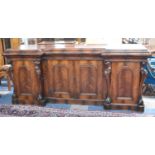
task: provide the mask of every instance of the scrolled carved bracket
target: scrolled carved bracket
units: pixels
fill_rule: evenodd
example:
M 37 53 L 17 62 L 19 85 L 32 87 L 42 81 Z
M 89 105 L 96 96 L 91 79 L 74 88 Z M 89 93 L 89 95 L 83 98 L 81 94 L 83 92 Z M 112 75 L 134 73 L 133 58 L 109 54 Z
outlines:
M 145 68 L 146 62 L 141 62 L 141 66 L 139 67 L 141 67 L 140 72 L 140 82 L 139 89 L 139 93 L 138 106 L 142 106 L 144 109 L 144 104 L 142 98 L 142 88 L 144 81 L 147 76 L 148 73 L 146 69 Z
M 34 63 L 36 72 L 39 77 L 40 77 L 41 73 L 40 64 L 41 63 L 40 60 L 35 60 Z
M 107 61 L 105 63 L 105 69 L 104 73 L 106 80 L 107 92 L 105 102 L 109 104 L 111 103 L 110 92 L 110 88 L 111 82 L 110 78 L 111 80 L 110 76 L 111 78 L 111 62 Z
M 41 64 L 40 60 L 36 60 L 32 61 L 34 62 L 36 74 L 37 74 L 38 80 L 39 92 L 37 98 L 37 99 L 39 102 L 42 98 L 42 93 L 41 80 L 42 80 L 41 77 Z

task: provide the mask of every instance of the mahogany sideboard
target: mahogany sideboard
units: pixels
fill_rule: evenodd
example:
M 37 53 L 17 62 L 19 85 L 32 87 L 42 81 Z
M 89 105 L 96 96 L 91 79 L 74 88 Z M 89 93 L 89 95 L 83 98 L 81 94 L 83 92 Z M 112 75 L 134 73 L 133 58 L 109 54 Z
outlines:
M 4 54 L 6 58 L 10 60 L 13 66 L 14 86 L 14 92 L 12 100 L 13 103 L 18 104 L 44 105 L 48 102 L 60 103 L 83 104 L 98 104 L 103 105 L 107 109 L 128 109 L 140 111 L 144 111 L 144 105 L 141 92 L 143 83 L 147 73 L 143 67 L 147 61 L 147 59 L 150 55 L 149 51 L 141 45 L 127 45 L 127 44 L 116 46 L 93 45 L 61 44 L 54 44 L 49 44 L 32 45 L 26 46 L 22 45 L 17 49 L 7 49 Z

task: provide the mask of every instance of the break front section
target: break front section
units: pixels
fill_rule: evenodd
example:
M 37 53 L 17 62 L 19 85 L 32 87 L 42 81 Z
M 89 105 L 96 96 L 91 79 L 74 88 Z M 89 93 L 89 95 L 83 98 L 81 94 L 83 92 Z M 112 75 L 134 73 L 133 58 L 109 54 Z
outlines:
M 41 74 L 41 70 L 40 65 L 41 67 L 41 62 L 39 54 L 35 53 L 37 55 L 33 56 L 28 52 L 25 54 L 20 53 L 20 56 L 13 53 L 14 54 L 11 58 L 9 55 L 13 68 L 13 77 L 14 89 L 14 93 L 12 98 L 12 102 L 15 104 L 25 104 L 38 105 L 42 105 L 41 101 L 42 99 L 42 93 Z
M 122 109 L 128 109 L 144 111 L 144 106 L 142 98 L 142 93 L 141 93 L 144 80 L 147 74 L 144 68 L 146 61 L 146 60 L 141 58 L 128 57 L 128 59 L 127 59 L 123 57 L 120 59 L 112 59 L 110 63 L 111 65 L 110 81 L 109 92 L 110 90 L 109 97 L 109 103 L 105 105 L 109 105 L 111 108 Z
M 138 101 L 138 95 L 140 94 L 136 93 L 139 91 L 140 79 L 140 63 L 134 62 L 129 62 L 123 61 L 125 62 L 113 62 L 112 65 L 112 71 L 111 76 L 113 77 L 111 80 L 111 90 L 112 102 L 114 103 L 131 104 L 136 104 Z
M 82 59 L 77 56 L 73 58 L 62 58 L 60 54 L 57 59 L 53 59 L 55 58 L 49 56 L 45 58 L 43 58 L 42 64 L 43 76 L 44 74 L 43 87 L 44 97 L 51 102 L 65 103 L 82 104 L 102 104 L 103 106 L 103 102 L 105 95 L 104 88 L 105 90 L 104 68 L 103 61 L 100 59 L 95 61 L 95 57 L 87 60 L 84 60 L 88 57 L 84 56 Z

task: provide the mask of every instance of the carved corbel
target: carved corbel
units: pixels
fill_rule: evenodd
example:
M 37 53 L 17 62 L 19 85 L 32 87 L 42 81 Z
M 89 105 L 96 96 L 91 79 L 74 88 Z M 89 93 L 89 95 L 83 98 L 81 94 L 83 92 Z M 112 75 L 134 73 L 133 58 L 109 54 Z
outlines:
M 37 77 L 38 82 L 39 92 L 37 98 L 37 100 L 41 100 L 42 98 L 42 93 L 41 82 L 42 82 L 41 79 L 42 81 L 41 76 L 41 65 L 39 64 L 41 64 L 40 60 L 34 60 L 35 69 Z
M 110 81 L 111 77 L 111 62 L 107 61 L 105 63 L 105 71 L 104 72 L 106 80 L 107 93 L 106 96 L 105 103 L 110 104 L 111 102 L 110 94 L 110 90 L 111 80 Z
M 39 78 L 40 78 L 41 73 L 40 64 L 41 63 L 40 60 L 35 60 L 34 63 L 35 66 L 35 70 Z
M 146 69 L 145 68 L 146 62 L 141 62 L 141 66 L 139 67 L 141 67 L 140 72 L 140 80 L 139 91 L 139 95 L 138 104 L 139 108 L 141 105 L 144 109 L 144 104 L 142 98 L 142 88 L 144 81 L 147 76 L 148 73 Z

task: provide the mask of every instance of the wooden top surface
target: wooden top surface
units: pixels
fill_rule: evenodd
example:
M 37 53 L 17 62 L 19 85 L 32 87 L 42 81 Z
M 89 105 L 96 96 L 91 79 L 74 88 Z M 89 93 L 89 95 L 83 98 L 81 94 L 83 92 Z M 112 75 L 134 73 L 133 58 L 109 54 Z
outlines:
M 146 55 L 144 56 L 150 55 L 150 53 L 147 49 L 147 48 L 141 45 L 137 44 L 130 44 L 112 45 L 93 44 L 62 44 L 44 43 L 40 43 L 42 44 L 32 45 L 27 45 L 29 46 L 21 45 L 19 48 L 15 49 L 7 49 L 4 54 L 5 55 L 31 55 L 54 54 L 88 54 L 86 53 L 92 54 L 111 55 Z

